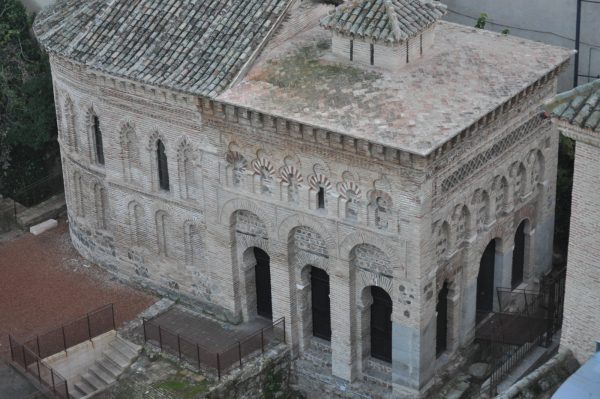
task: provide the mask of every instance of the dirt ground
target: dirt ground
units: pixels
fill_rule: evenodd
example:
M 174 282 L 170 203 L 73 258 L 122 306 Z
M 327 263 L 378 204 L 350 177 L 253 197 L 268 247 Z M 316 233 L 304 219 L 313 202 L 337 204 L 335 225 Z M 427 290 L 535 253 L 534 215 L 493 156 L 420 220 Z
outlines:
M 117 325 L 130 320 L 140 312 L 155 302 L 156 298 L 118 282 L 108 273 L 82 258 L 71 245 L 67 222 L 63 218 L 57 228 L 38 236 L 27 234 L 7 240 L 0 241 L 0 356 L 8 356 L 8 333 L 22 341 L 26 340 L 83 316 L 88 312 L 104 305 L 113 303 Z

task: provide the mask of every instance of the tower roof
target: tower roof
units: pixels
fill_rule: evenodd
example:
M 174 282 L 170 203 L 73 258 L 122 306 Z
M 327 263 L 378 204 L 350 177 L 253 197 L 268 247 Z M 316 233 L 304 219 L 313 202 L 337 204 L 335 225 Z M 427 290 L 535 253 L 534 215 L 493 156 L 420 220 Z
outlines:
M 253 55 L 284 13 L 292 0 L 76 0 L 58 0 L 56 4 L 41 13 L 36 19 L 34 30 L 40 42 L 48 51 L 112 75 L 124 77 L 148 84 L 176 89 L 194 94 L 214 96 L 227 87 Z
M 343 34 L 372 40 L 393 43 L 400 43 L 416 35 L 425 30 L 443 16 L 446 12 L 446 7 L 437 1 L 411 0 L 348 0 L 322 19 L 321 23 L 324 28 Z

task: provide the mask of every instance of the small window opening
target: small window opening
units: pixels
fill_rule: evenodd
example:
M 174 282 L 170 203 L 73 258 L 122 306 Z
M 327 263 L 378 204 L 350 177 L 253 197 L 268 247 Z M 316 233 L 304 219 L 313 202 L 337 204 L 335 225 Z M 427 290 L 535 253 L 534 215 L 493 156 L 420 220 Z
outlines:
M 374 65 L 374 44 L 370 44 L 370 65 Z
M 97 161 L 99 164 L 104 165 L 105 163 L 103 148 L 102 134 L 100 129 L 100 125 L 99 118 L 94 115 L 93 118 L 93 125 L 96 151 Z
M 406 44 L 406 63 L 409 63 L 409 42 L 407 39 Z
M 325 190 L 323 187 L 319 187 L 318 196 L 318 208 L 320 209 L 324 209 L 325 207 Z
M 350 61 L 353 61 L 353 41 L 351 38 L 350 43 Z
M 158 140 L 157 145 L 157 160 L 158 166 L 159 182 L 160 188 L 167 191 L 170 189 L 169 180 L 167 157 L 164 145 L 161 140 Z

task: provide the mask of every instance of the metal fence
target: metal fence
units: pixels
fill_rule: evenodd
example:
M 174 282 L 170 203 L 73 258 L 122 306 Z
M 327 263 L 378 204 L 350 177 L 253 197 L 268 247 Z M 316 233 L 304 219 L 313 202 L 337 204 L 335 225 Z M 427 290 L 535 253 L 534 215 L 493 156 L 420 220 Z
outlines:
M 285 318 L 280 318 L 267 327 L 263 328 L 248 336 L 236 342 L 222 351 L 213 351 L 206 348 L 190 339 L 177 334 L 162 326 L 154 319 L 147 320 L 143 319 L 144 340 L 159 346 L 161 350 L 175 355 L 179 358 L 197 366 L 200 370 L 204 369 L 215 370 L 219 379 L 224 373 L 237 366 L 242 367 L 245 359 L 254 354 L 263 354 L 265 350 L 282 342 L 286 342 L 285 329 Z
M 540 334 L 531 341 L 511 350 L 505 352 L 492 366 L 492 372 L 490 376 L 490 382 L 489 391 L 490 397 L 494 397 L 496 388 L 501 381 L 535 348 L 543 343 L 545 334 Z
M 26 207 L 30 207 L 40 203 L 54 195 L 64 192 L 64 187 L 63 176 L 61 172 L 58 172 L 47 176 L 31 184 L 12 192 L 10 196 L 13 200 Z
M 37 336 L 22 344 L 29 350 L 38 356 L 43 359 L 60 352 L 65 351 L 69 348 L 115 329 L 115 325 L 114 308 L 113 304 L 108 304 L 90 312 L 83 316 L 67 324 Z
M 67 380 L 50 367 L 35 353 L 28 348 L 25 344 L 21 344 L 9 335 L 10 350 L 13 363 L 20 367 L 23 371 L 31 376 L 40 384 L 42 388 L 46 388 L 51 391 L 54 396 L 63 399 L 70 399 Z

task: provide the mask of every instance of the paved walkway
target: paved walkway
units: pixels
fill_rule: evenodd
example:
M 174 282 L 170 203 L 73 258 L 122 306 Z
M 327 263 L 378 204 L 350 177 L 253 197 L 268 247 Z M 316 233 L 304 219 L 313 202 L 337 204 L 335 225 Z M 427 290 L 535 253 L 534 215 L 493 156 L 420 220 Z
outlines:
M 32 397 L 39 392 L 28 380 L 27 378 L 22 375 L 0 359 L 0 398 L 13 399 L 23 399 Z
M 265 327 L 272 326 L 272 321 L 259 317 L 252 321 L 238 325 L 234 325 L 218 322 L 190 311 L 178 305 L 158 316 L 154 321 L 168 330 L 215 352 L 221 351 Z

